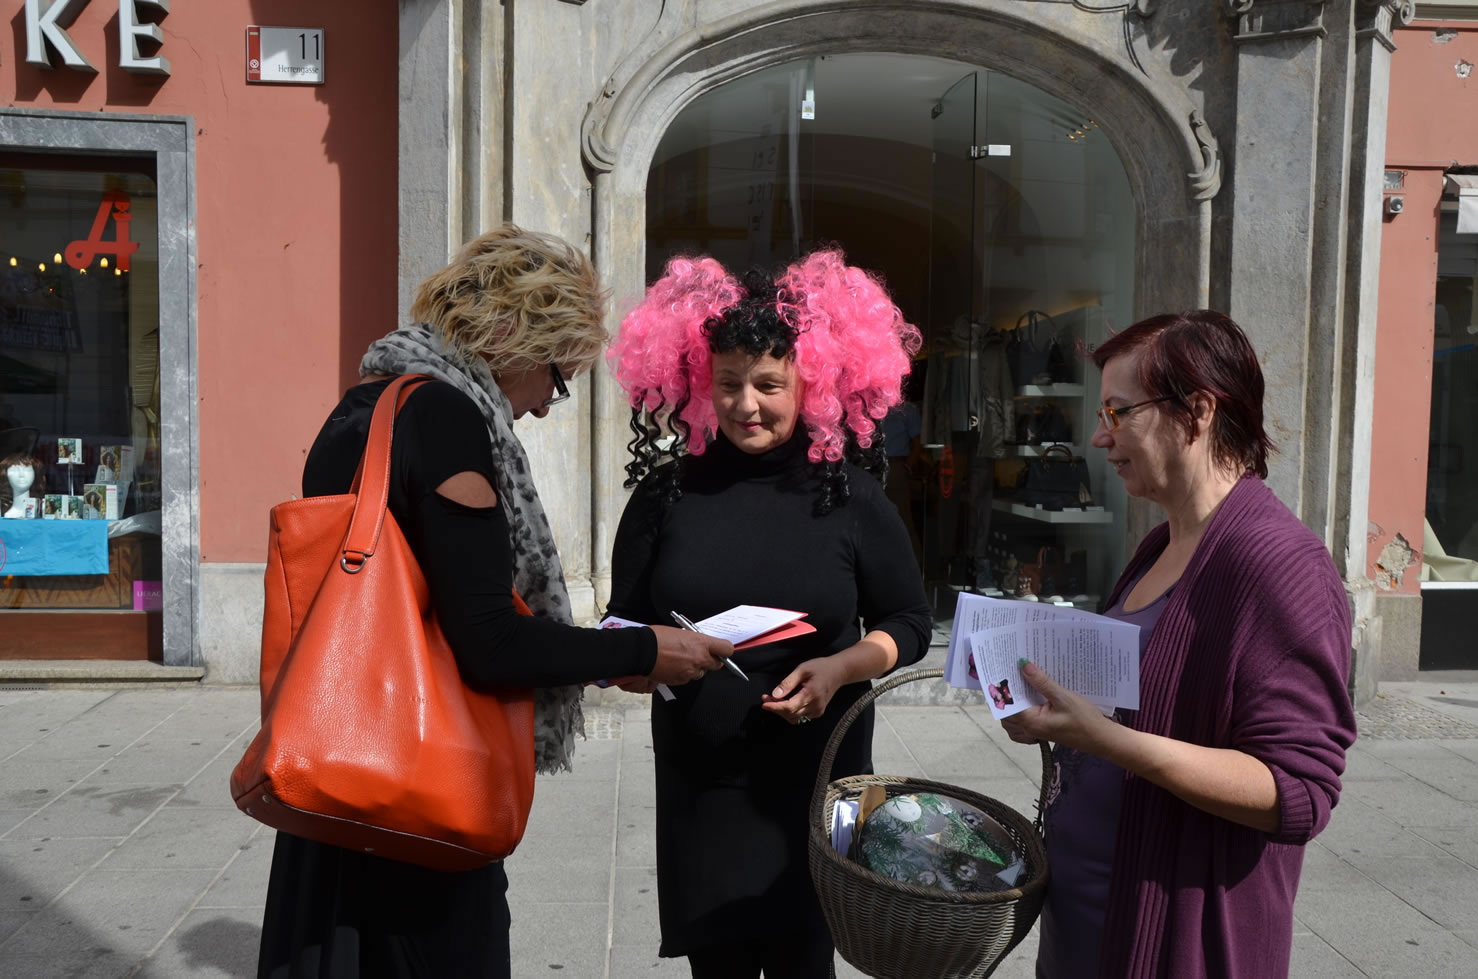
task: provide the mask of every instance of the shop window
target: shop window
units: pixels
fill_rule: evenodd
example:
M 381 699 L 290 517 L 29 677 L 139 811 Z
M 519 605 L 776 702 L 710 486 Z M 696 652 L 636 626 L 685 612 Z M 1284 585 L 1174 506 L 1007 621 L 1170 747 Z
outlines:
M 161 582 L 161 402 L 158 204 L 153 159 L 0 155 L 0 379 L 0 501 L 5 519 L 0 526 L 0 616 L 18 615 L 1 626 L 33 658 L 47 658 L 45 630 L 59 637 L 90 629 L 97 636 L 96 656 L 104 658 L 142 648 L 159 658 Z M 130 613 L 114 620 L 23 617 L 25 613 L 61 613 L 83 610 Z
M 1478 588 L 1478 302 L 1478 220 L 1470 230 L 1459 218 L 1460 195 L 1455 190 L 1443 199 L 1440 216 L 1432 380 L 1432 394 L 1426 504 L 1426 515 L 1429 528 L 1427 576 L 1431 580 L 1471 580 Z
M 1086 355 L 1112 330 L 1132 322 L 1136 211 L 1126 172 L 1097 120 L 1043 91 L 1002 74 L 940 59 L 851 53 L 800 61 L 751 74 L 697 98 L 674 119 L 654 155 L 647 186 L 647 279 L 653 282 L 673 254 L 710 253 L 736 273 L 754 265 L 773 269 L 818 246 L 840 244 L 853 264 L 879 272 L 907 318 L 926 338 L 907 390 L 909 405 L 885 421 L 892 461 L 887 491 L 907 523 L 939 622 L 947 622 L 960 590 L 1052 600 L 1097 610 L 1124 561 L 1127 500 L 1101 452 L 1090 447 L 1099 376 Z M 1059 493 L 1027 473 L 1032 467 L 1085 475 L 1085 495 Z

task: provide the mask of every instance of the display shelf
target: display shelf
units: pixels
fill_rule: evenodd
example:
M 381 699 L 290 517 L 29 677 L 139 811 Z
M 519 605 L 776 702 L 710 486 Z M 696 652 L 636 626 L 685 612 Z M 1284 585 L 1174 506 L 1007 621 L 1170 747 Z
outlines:
M 1104 510 L 1091 511 L 1071 510 L 1049 510 L 1026 505 L 1005 499 L 992 500 L 992 508 L 998 511 L 1050 524 L 1111 524 L 1114 519 L 1114 513 Z
M 1017 397 L 1024 398 L 1081 397 L 1085 395 L 1086 391 L 1085 385 L 1080 383 L 1059 383 L 1047 385 L 1027 385 L 1017 388 Z
M 1096 594 L 1085 594 L 1077 596 L 1064 596 L 1062 601 L 1048 602 L 1047 598 L 1039 597 L 1035 603 L 1031 599 L 1019 598 L 1013 595 L 989 595 L 984 591 L 970 586 L 950 583 L 946 586 L 956 593 L 980 595 L 984 597 L 997 598 L 1004 600 L 1023 601 L 1034 604 L 1041 603 L 1055 605 L 1061 607 L 1072 607 L 1095 612 L 1101 600 L 1101 596 Z
M 1009 456 L 1030 457 L 1040 457 L 1045 450 L 1055 445 L 1069 449 L 1075 457 L 1082 454 L 1081 447 L 1073 443 L 1065 442 L 1047 442 L 1039 444 L 1011 444 L 1006 446 Z

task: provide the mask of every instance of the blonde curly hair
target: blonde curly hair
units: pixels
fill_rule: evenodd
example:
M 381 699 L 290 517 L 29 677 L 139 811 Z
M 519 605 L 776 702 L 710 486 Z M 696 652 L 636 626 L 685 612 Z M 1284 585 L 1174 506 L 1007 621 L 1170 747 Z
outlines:
M 571 377 L 593 366 L 609 338 L 603 323 L 609 295 L 602 290 L 596 270 L 585 254 L 556 235 L 527 231 L 509 222 L 465 244 L 448 266 L 422 282 L 409 312 L 415 320 L 430 324 L 448 342 L 465 353 L 486 358 L 495 374 L 538 368 L 554 363 Z

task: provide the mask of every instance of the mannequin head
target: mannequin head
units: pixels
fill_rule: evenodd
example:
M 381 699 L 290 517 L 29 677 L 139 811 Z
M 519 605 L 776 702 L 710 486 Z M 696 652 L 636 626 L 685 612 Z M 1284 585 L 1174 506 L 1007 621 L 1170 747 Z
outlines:
M 3 471 L 12 487 L 18 492 L 28 492 L 33 490 L 34 483 L 40 478 L 44 465 L 39 458 L 25 453 L 17 453 L 0 460 L 0 471 Z M 39 495 L 38 489 L 33 495 Z
M 15 453 L 0 460 L 0 473 L 4 474 L 4 482 L 0 484 L 0 505 L 8 515 L 11 509 L 20 509 L 26 496 L 41 496 L 44 487 L 36 485 L 43 480 L 44 465 L 41 460 L 27 453 Z

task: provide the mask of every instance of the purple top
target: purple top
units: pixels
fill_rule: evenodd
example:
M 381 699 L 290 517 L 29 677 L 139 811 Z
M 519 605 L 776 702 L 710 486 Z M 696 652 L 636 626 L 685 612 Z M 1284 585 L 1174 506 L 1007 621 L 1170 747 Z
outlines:
M 1282 504 L 1260 479 L 1248 473 L 1222 502 L 1170 596 L 1141 657 L 1140 707 L 1130 723 L 1135 730 L 1215 748 L 1237 749 L 1267 764 L 1277 788 L 1279 826 L 1267 834 L 1211 815 L 1134 775 L 1124 778 L 1098 975 L 1114 979 L 1149 979 L 1160 976 L 1265 979 L 1288 975 L 1292 940 L 1293 907 L 1305 844 L 1324 828 L 1339 797 L 1345 753 L 1357 733 L 1348 685 L 1352 629 L 1344 585 L 1325 544 Z M 1151 565 L 1169 542 L 1163 523 L 1147 535 L 1110 599 L 1111 606 L 1134 578 Z
M 1042 915 L 1036 972 L 1039 979 L 1096 975 L 1109 890 L 1124 773 L 1120 767 L 1095 756 L 1058 745 L 1054 751 L 1054 770 L 1044 817 L 1048 858 L 1052 878 Z M 1142 657 L 1173 585 L 1149 604 L 1132 612 L 1124 610 L 1124 600 L 1138 581 L 1137 577 L 1105 616 L 1140 626 L 1139 650 Z M 1114 719 L 1126 724 L 1132 712 L 1117 710 Z

